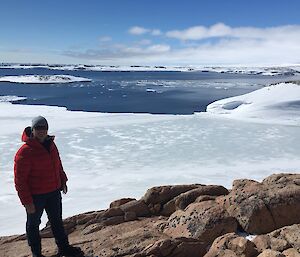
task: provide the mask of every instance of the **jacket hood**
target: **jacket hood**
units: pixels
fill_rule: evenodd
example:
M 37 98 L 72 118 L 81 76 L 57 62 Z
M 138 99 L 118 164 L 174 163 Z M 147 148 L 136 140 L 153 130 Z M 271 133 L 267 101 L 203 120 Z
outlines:
M 28 143 L 29 142 L 33 139 L 32 130 L 30 126 L 29 126 L 24 129 L 24 130 L 21 138 L 22 142 Z M 54 140 L 55 136 L 48 136 L 47 139 L 50 140 Z
M 29 126 L 24 129 L 24 130 L 21 138 L 22 142 L 27 142 L 32 136 L 32 131 L 30 126 Z

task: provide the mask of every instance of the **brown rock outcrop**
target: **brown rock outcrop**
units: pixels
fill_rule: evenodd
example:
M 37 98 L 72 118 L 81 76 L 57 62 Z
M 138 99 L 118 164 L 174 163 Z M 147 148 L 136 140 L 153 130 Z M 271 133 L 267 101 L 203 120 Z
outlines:
M 300 257 L 300 251 L 299 253 L 296 249 L 292 248 L 290 248 L 282 252 L 286 257 Z
M 174 198 L 175 197 L 183 193 L 196 188 L 197 188 L 204 185 L 196 184 L 192 184 L 194 185 L 181 185 L 167 186 L 163 186 L 155 187 L 148 189 L 144 196 L 143 195 L 142 199 L 148 206 L 152 214 L 157 215 L 161 210 L 163 205 Z
M 154 217 L 150 218 L 141 218 L 140 220 L 125 222 L 117 225 L 101 227 L 101 229 L 86 235 L 81 232 L 85 229 L 83 225 L 77 226 L 76 230 L 69 234 L 69 240 L 72 245 L 80 246 L 88 257 L 116 257 L 125 256 L 129 257 L 144 251 L 144 249 L 160 240 L 168 239 L 169 237 L 165 235 L 157 228 L 158 224 L 165 221 L 165 218 L 161 217 Z M 8 237 L 6 238 L 6 242 L 0 243 L 0 257 L 31 257 L 30 250 L 25 239 L 16 241 L 12 240 Z M 43 253 L 48 257 L 56 255 L 56 247 L 53 238 L 45 238 L 43 241 Z
M 285 257 L 285 255 L 280 252 L 272 250 L 268 250 L 270 249 L 263 251 L 262 253 L 257 256 L 259 257 Z
M 213 243 L 209 251 L 204 257 L 214 257 L 227 255 L 230 256 L 230 255 L 240 257 L 254 257 L 258 255 L 255 244 L 245 238 L 238 235 L 234 233 L 230 233 L 225 235 L 224 235 L 217 238 Z
M 295 224 L 291 226 L 287 226 L 276 230 L 268 234 L 264 235 L 260 235 L 256 237 L 253 241 L 259 251 L 261 252 L 268 249 L 281 252 L 292 248 L 300 253 L 300 224 Z
M 254 256 L 267 257 L 300 257 L 300 174 L 277 174 L 268 177 L 260 183 L 252 180 L 235 180 L 232 189 L 229 193 L 224 187 L 212 185 L 207 186 L 198 184 L 155 187 L 148 190 L 142 199 L 123 198 L 112 202 L 110 209 L 79 214 L 64 220 L 64 225 L 69 237 L 70 243 L 81 247 L 88 257 L 215 257 L 250 257 Z M 0 257 L 26 257 L 31 256 L 25 235 L 7 237 L 0 237 Z M 49 225 L 41 231 L 43 238 L 43 253 L 49 257 L 55 257 L 56 248 Z M 234 232 L 239 228 L 243 228 L 248 232 L 259 234 L 252 242 Z M 266 235 L 264 231 L 269 231 Z
M 216 238 L 221 235 L 231 232 L 236 232 L 238 224 L 235 218 L 229 216 L 226 210 L 219 204 L 214 201 L 205 201 L 203 202 L 190 204 L 184 211 L 180 210 L 173 213 L 168 220 L 164 232 L 172 237 L 183 237 L 192 238 L 207 242 L 208 245 Z
M 103 228 L 104 226 L 115 225 L 125 222 L 136 220 L 139 217 L 145 217 L 151 215 L 148 207 L 143 200 L 132 200 L 122 204 L 118 207 L 112 207 L 104 211 L 99 212 L 95 215 L 91 216 L 91 217 L 84 225 L 85 228 L 83 232 L 85 234 L 89 234 L 99 230 Z
M 116 200 L 110 203 L 110 208 L 116 207 L 120 207 L 122 205 L 131 201 L 137 200 L 134 198 L 122 198 L 117 200 Z
M 228 190 L 222 186 L 215 185 L 211 185 L 203 186 L 199 185 L 197 188 L 189 190 L 189 191 L 182 193 L 175 197 L 171 200 L 164 204 L 160 213 L 160 214 L 165 216 L 169 216 L 174 212 L 177 210 L 183 210 L 190 204 L 194 202 L 201 197 L 202 197 L 202 201 L 207 197 L 206 199 L 212 199 L 211 196 L 215 196 L 226 195 L 228 194 Z
M 230 193 L 222 199 L 223 203 L 229 214 L 237 219 L 239 223 L 246 232 L 254 234 L 262 234 L 267 233 L 284 226 L 300 223 L 300 174 L 277 174 L 264 179 L 262 183 L 251 180 L 237 180 L 233 182 L 233 187 Z
M 142 200 L 134 200 L 136 201 L 131 201 L 124 204 L 119 207 L 125 212 L 133 212 L 139 217 L 143 217 L 150 216 L 150 211 L 148 207 L 144 201 Z
M 172 239 L 168 239 L 160 240 L 153 244 L 147 247 L 139 254 L 134 255 L 134 257 L 146 257 L 150 256 L 161 257 L 175 257 L 173 256 L 180 257 L 197 257 L 202 256 L 206 253 L 206 248 L 205 243 L 199 241 L 194 239 L 188 238 L 176 238 Z

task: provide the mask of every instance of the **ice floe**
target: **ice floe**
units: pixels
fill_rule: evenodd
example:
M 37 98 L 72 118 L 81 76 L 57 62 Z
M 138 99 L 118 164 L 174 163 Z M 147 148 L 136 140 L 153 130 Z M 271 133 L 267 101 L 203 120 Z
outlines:
M 0 102 L 13 102 L 22 101 L 28 99 L 25 97 L 16 96 L 10 95 L 6 95 L 8 96 L 0 96 Z
M 39 84 L 60 83 L 82 82 L 89 82 L 92 80 L 85 78 L 72 76 L 70 75 L 20 75 L 18 76 L 6 76 L 0 77 L 0 82 L 22 83 Z

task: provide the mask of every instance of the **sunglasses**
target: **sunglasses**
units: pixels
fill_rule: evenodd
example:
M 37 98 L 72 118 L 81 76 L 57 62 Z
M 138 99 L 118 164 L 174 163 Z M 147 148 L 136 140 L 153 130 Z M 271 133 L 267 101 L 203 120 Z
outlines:
M 37 130 L 47 130 L 48 129 L 47 126 L 35 126 L 34 129 Z

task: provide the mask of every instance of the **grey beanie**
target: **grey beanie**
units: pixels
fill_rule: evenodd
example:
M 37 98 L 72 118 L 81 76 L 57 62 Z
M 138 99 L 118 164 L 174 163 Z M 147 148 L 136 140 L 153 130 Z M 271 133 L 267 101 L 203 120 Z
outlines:
M 48 130 L 48 124 L 47 120 L 43 117 L 42 116 L 39 116 L 35 117 L 32 121 L 32 129 L 38 126 L 45 126 Z

